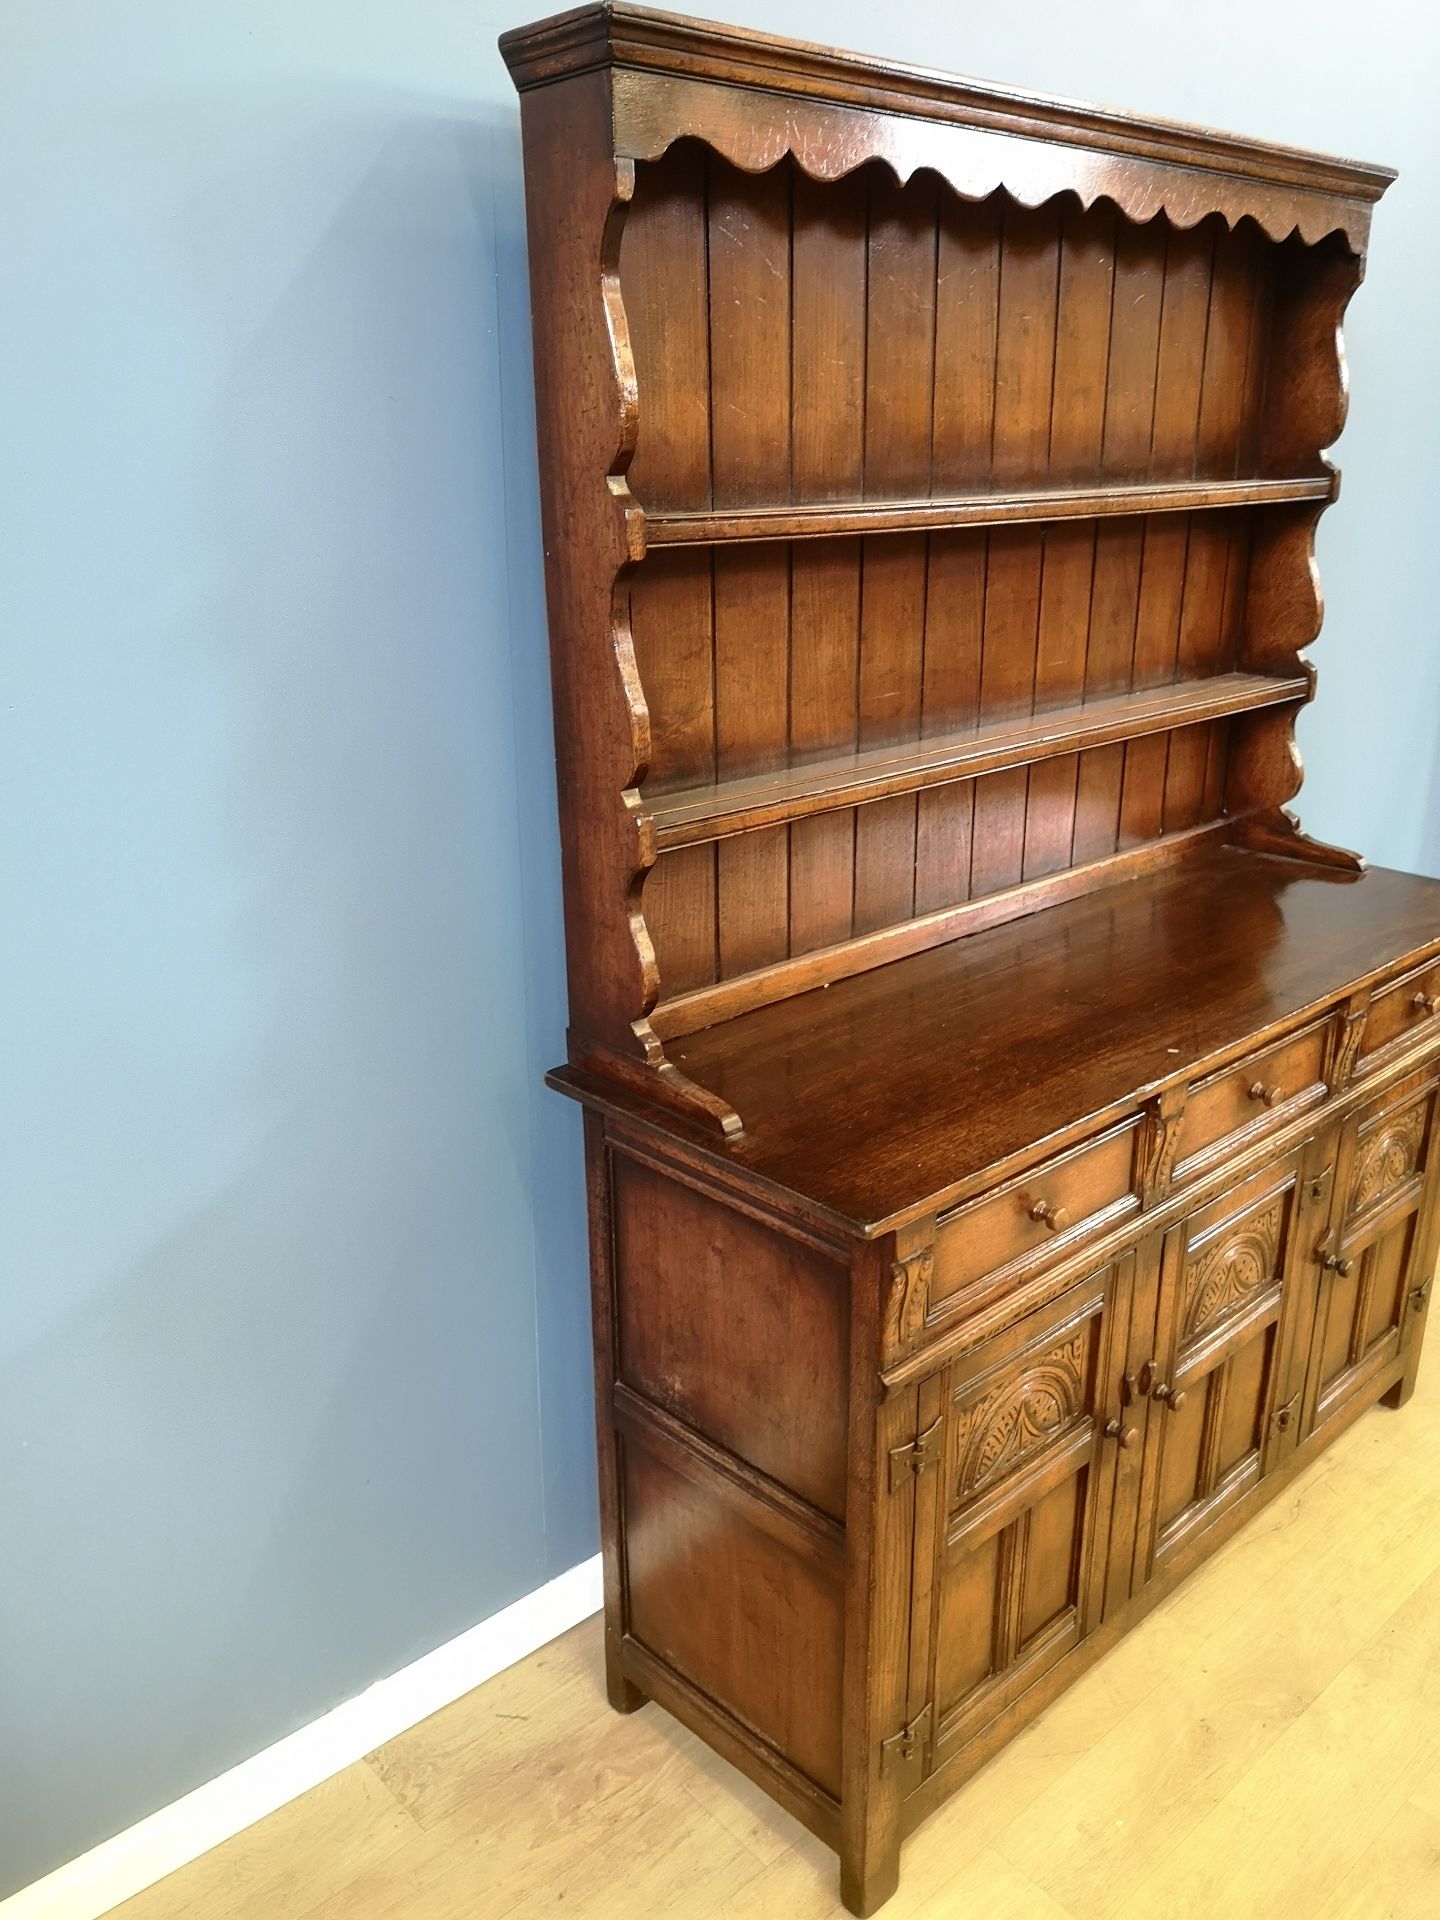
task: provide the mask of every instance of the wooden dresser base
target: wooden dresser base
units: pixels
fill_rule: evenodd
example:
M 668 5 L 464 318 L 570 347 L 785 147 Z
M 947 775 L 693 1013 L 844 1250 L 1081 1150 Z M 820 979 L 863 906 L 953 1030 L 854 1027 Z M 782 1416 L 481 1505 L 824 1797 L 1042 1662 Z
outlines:
M 934 1223 L 872 1241 L 831 1239 L 760 1192 L 744 1193 L 701 1155 L 641 1116 L 587 1112 L 610 1702 L 621 1712 L 658 1700 L 840 1853 L 843 1899 L 855 1914 L 872 1913 L 896 1887 L 901 1839 L 1377 1400 L 1398 1408 L 1413 1388 L 1436 1253 L 1437 1073 L 1432 1047 L 1411 1047 L 1343 1092 L 1298 1113 L 1080 1249 L 1042 1260 L 1009 1292 L 956 1323 L 904 1311 L 916 1268 L 934 1277 Z

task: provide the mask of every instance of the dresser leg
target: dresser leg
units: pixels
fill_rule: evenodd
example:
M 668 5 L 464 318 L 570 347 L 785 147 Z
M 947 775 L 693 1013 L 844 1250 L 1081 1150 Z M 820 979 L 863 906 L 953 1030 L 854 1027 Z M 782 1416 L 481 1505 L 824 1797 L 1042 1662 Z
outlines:
M 1412 1396 L 1415 1389 L 1418 1367 L 1418 1354 L 1414 1354 L 1408 1362 L 1404 1374 L 1382 1397 L 1381 1404 L 1392 1409 L 1402 1409 Z
M 630 1714 L 646 1704 L 649 1696 L 622 1672 L 618 1651 L 612 1644 L 610 1634 L 606 1634 L 606 1691 L 609 1704 L 617 1713 Z
M 840 1865 L 840 1887 L 842 1903 L 850 1913 L 861 1917 L 872 1915 L 895 1893 L 899 1883 L 900 1845 L 898 1834 L 863 1850 L 842 1850 Z

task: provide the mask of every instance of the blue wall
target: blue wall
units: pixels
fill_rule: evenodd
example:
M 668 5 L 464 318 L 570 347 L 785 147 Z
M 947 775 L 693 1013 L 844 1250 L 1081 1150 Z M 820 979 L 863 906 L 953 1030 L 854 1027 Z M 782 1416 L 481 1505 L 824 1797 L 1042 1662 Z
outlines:
M 562 1048 L 563 1010 L 516 110 L 493 40 L 516 10 L 467 0 L 258 0 L 196 9 L 192 0 L 9 0 L 0 17 L 5 252 L 0 853 L 5 1021 L 0 1258 L 0 1895 L 137 1819 L 586 1556 L 594 1534 L 578 1122 L 538 1079 Z M 1427 92 L 1438 39 L 1426 7 L 1377 0 L 1358 51 L 1350 5 L 1208 5 L 1198 48 L 1193 10 L 1122 0 L 989 11 L 735 0 L 735 18 L 1397 162 L 1407 171 L 1378 216 L 1374 264 L 1349 330 L 1358 412 L 1343 449 L 1348 497 L 1323 534 L 1331 626 L 1318 650 L 1326 699 L 1304 731 L 1312 762 L 1306 823 L 1393 863 L 1440 870 L 1433 543 L 1439 144 Z

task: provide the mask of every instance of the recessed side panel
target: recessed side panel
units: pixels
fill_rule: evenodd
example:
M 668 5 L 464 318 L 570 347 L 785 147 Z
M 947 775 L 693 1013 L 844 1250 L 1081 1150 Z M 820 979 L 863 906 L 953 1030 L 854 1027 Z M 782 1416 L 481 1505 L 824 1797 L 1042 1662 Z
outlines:
M 624 1384 L 839 1521 L 844 1519 L 847 1418 L 848 1283 L 845 1270 L 814 1249 L 715 1202 L 650 1165 L 618 1153 L 613 1157 L 615 1262 L 618 1306 L 618 1377 Z
M 843 1562 L 840 1555 L 807 1550 L 755 1525 L 743 1504 L 678 1471 L 629 1434 L 624 1441 L 623 1494 L 629 1634 L 706 1697 L 828 1793 L 839 1793 L 843 1648 Z

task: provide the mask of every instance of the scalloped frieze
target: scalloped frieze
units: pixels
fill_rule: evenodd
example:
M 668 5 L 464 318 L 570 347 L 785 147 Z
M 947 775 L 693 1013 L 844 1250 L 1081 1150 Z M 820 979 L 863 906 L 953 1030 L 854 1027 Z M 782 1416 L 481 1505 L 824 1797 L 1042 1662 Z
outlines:
M 1176 227 L 1190 228 L 1214 212 L 1232 228 L 1248 216 L 1276 242 L 1297 232 L 1308 245 L 1339 231 L 1353 252 L 1362 253 L 1371 221 L 1369 204 L 1301 187 L 1272 184 L 1250 176 L 970 124 L 770 92 L 762 88 L 719 87 L 700 79 L 620 68 L 612 76 L 616 151 L 631 160 L 656 160 L 679 139 L 698 138 L 744 172 L 766 172 L 788 155 L 815 181 L 836 181 L 871 161 L 886 165 L 902 184 L 921 169 L 935 172 L 963 199 L 978 201 L 1001 189 L 1028 209 L 1068 192 L 1087 206 L 1108 199 L 1129 219 L 1142 224 L 1162 212 Z
M 1378 1129 L 1360 1148 L 1353 1173 L 1347 1211 L 1353 1216 L 1378 1204 L 1412 1177 L 1418 1170 L 1426 1118 L 1426 1103 L 1420 1102 L 1407 1108 Z
M 955 1500 L 966 1499 L 1046 1446 L 1086 1411 L 1090 1328 L 1088 1324 L 1045 1353 L 1025 1363 L 1019 1371 L 1006 1377 L 962 1416 L 957 1426 L 955 1453 L 958 1463 L 953 1489 Z
M 1265 1210 L 1248 1217 L 1186 1262 L 1182 1317 L 1182 1339 L 1189 1341 L 1276 1279 L 1286 1205 L 1285 1196 L 1278 1196 Z

